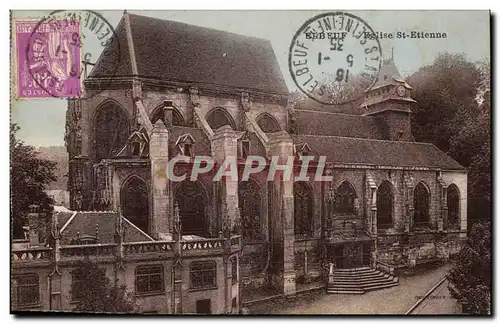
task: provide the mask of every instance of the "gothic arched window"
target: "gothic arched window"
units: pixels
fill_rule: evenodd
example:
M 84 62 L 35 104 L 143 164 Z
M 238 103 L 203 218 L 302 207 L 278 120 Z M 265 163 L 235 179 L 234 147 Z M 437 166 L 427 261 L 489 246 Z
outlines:
M 457 186 L 451 183 L 447 190 L 447 204 L 448 212 L 447 219 L 448 229 L 455 229 L 459 228 L 459 213 L 460 195 L 459 190 Z
M 175 189 L 175 199 L 179 206 L 179 210 L 182 226 L 182 234 L 192 235 L 207 236 L 208 234 L 208 225 L 205 214 L 205 206 L 207 202 L 205 193 L 198 182 L 194 181 L 185 180 Z
M 213 109 L 207 114 L 206 119 L 207 122 L 213 130 L 215 130 L 225 125 L 230 125 L 233 130 L 237 129 L 234 121 L 230 114 L 223 108 L 218 107 L 218 108 Z
M 418 183 L 414 190 L 414 223 L 416 227 L 427 227 L 429 224 L 429 206 L 430 200 L 429 193 L 426 187 L 423 183 Z
M 335 212 L 341 214 L 348 214 L 355 213 L 355 205 L 356 193 L 353 186 L 347 181 L 345 181 L 335 190 Z
M 279 124 L 274 117 L 273 117 L 267 113 L 262 113 L 262 114 L 258 116 L 256 120 L 258 125 L 262 130 L 263 132 L 268 133 L 272 133 L 279 132 L 281 129 Z
M 127 117 L 123 109 L 116 103 L 112 101 L 108 101 L 99 107 L 94 119 L 95 143 L 95 155 L 97 161 L 101 161 L 101 159 L 111 158 L 121 150 L 125 145 L 129 135 L 129 126 Z
M 123 216 L 143 231 L 147 233 L 149 232 L 149 197 L 147 185 L 143 180 L 136 176 L 132 176 L 122 185 L 120 197 Z
M 294 182 L 294 221 L 295 235 L 304 236 L 308 236 L 312 234 L 313 214 L 313 196 L 310 187 L 303 182 Z
M 169 125 L 168 124 L 165 119 L 165 115 L 164 108 L 162 105 L 154 110 L 151 116 L 151 121 L 153 125 L 159 120 L 163 120 L 162 121 L 165 125 Z M 184 119 L 182 115 L 176 108 L 172 108 L 172 126 L 184 126 L 185 124 Z
M 392 213 L 393 207 L 393 197 L 392 188 L 390 182 L 384 181 L 379 187 L 377 191 L 377 228 L 389 228 L 393 227 Z
M 253 180 L 249 180 L 247 181 L 240 181 L 238 185 L 238 201 L 241 215 L 241 224 L 243 239 L 245 241 L 253 241 L 261 239 L 262 231 L 261 224 L 262 220 L 261 215 L 261 190 L 257 183 Z

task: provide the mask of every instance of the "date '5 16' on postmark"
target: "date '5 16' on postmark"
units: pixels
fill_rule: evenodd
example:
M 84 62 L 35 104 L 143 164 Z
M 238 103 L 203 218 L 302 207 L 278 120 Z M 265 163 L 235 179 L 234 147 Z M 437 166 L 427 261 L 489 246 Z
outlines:
M 377 81 L 382 61 L 382 53 L 380 44 L 377 38 L 370 38 L 365 35 L 374 33 L 372 28 L 364 21 L 358 17 L 349 13 L 341 12 L 332 12 L 318 15 L 308 20 L 302 25 L 293 38 L 289 53 L 289 68 L 292 78 L 299 89 L 310 98 L 323 104 L 338 105 L 358 99 Z

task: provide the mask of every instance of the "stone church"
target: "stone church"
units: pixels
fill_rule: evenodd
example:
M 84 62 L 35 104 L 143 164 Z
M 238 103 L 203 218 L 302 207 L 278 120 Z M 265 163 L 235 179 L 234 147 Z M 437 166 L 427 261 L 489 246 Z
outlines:
M 74 229 L 71 244 L 78 245 L 84 236 L 93 238 L 84 244 L 102 243 L 97 233 L 109 223 L 124 223 L 136 233 L 118 240 L 129 252 L 142 246 L 157 246 L 154 255 L 141 248 L 145 255 L 123 256 L 124 269 L 157 262 L 162 268 L 150 270 L 165 273 L 165 307 L 157 307 L 161 312 L 196 311 L 227 312 L 239 308 L 248 291 L 271 286 L 278 294 L 295 295 L 302 287 L 316 283 L 326 286 L 329 264 L 339 271 L 347 269 L 375 269 L 392 274 L 395 269 L 438 260 L 446 260 L 458 252 L 467 234 L 467 170 L 432 144 L 414 142 L 410 122 L 412 106 L 419 104 L 411 98 L 412 87 L 401 77 L 392 59 L 384 62 L 377 82 L 360 100 L 340 108 L 303 103 L 294 105 L 289 99 L 289 91 L 269 41 L 191 25 L 131 14 L 125 12 L 116 30 L 117 39 L 109 44 L 84 82 L 84 99 L 69 100 L 66 121 L 66 139 L 69 161 L 70 209 L 79 215 L 59 223 L 66 225 L 81 218 L 81 230 Z M 179 154 L 190 158 L 175 165 L 175 173 L 189 172 L 196 156 L 211 156 L 218 165 L 228 156 L 237 156 L 239 172 L 244 168 L 247 156 L 294 158 L 299 169 L 301 156 L 327 157 L 324 174 L 333 177 L 329 182 L 314 182 L 315 164 L 310 166 L 311 181 L 267 180 L 268 166 L 247 181 L 212 181 L 213 174 L 201 174 L 196 181 L 170 182 L 164 171 L 168 162 Z M 171 253 L 167 246 L 176 240 L 195 247 L 183 254 L 185 271 L 177 271 L 179 253 Z M 200 247 L 226 238 L 230 246 L 215 254 Z M 134 269 L 123 270 L 122 280 L 134 290 Z M 213 275 L 224 283 L 194 290 L 193 279 L 202 287 L 207 282 L 213 283 Z M 212 258 L 217 269 L 207 275 Z

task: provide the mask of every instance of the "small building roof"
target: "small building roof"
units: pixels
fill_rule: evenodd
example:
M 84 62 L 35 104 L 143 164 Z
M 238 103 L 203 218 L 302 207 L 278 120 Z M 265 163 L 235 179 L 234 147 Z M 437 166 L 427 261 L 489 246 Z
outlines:
M 464 167 L 440 150 L 433 144 L 426 143 L 382 140 L 332 136 L 304 135 L 293 135 L 292 137 L 295 143 L 306 143 L 311 147 L 312 151 L 315 155 L 322 155 L 326 156 L 326 161 L 341 164 L 350 164 L 399 167 L 412 167 L 435 168 L 446 170 L 466 170 Z
M 71 245 L 73 240 L 80 236 L 88 235 L 89 236 L 95 236 L 97 235 L 98 243 L 113 243 L 116 230 L 116 224 L 118 213 L 111 211 L 75 211 L 70 218 L 66 220 L 59 218 L 58 220 L 61 227 L 61 245 Z M 124 238 L 124 242 L 131 242 L 152 241 L 152 238 L 134 225 L 123 216 Z
M 296 109 L 295 112 L 296 116 L 297 134 L 321 135 L 353 137 L 379 139 L 383 139 L 382 133 L 375 117 L 344 114 L 338 113 L 331 113 L 319 111 Z
M 413 88 L 406 83 L 406 82 L 399 72 L 392 58 L 388 60 L 385 60 L 382 64 L 376 83 L 370 88 L 364 91 L 368 92 L 390 85 L 402 85 L 411 90 Z

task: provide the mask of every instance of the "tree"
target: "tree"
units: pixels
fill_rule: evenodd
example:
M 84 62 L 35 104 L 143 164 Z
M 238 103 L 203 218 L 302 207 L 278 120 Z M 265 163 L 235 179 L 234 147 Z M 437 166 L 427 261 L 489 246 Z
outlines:
M 477 107 L 476 97 L 481 75 L 479 70 L 475 64 L 467 59 L 464 54 L 457 54 L 441 53 L 436 58 L 433 64 L 420 69 L 408 78 L 408 83 L 414 87 L 413 97 L 418 103 L 413 107 L 412 122 L 412 133 L 417 141 L 431 142 L 444 151 L 448 153 L 450 139 L 463 125 L 471 110 Z M 456 160 L 465 165 L 464 161 Z
M 438 55 L 433 64 L 422 68 L 410 77 L 407 82 L 415 88 L 413 97 L 418 103 L 413 107 L 412 122 L 412 132 L 417 141 L 431 142 L 469 169 L 468 180 L 468 209 L 469 219 L 489 218 L 491 202 L 491 151 L 490 78 L 490 69 L 489 60 L 485 59 L 476 63 L 469 61 L 464 54 L 453 54 L 446 53 Z
M 457 262 L 448 274 L 448 279 L 452 286 L 449 290 L 453 298 L 455 298 L 463 305 L 465 312 L 473 314 L 491 314 L 491 226 L 489 222 L 481 222 L 474 224 L 466 245 L 462 248 L 458 255 Z
M 10 156 L 11 160 L 10 165 L 11 201 L 11 219 L 12 223 L 13 237 L 22 237 L 23 230 L 22 229 L 23 224 L 26 220 L 26 216 L 29 211 L 31 205 L 38 205 L 41 212 L 50 213 L 52 209 L 53 200 L 44 192 L 46 185 L 51 182 L 56 180 L 54 173 L 56 163 L 40 158 L 34 147 L 27 145 L 22 141 L 16 138 L 16 133 L 20 128 L 15 124 L 10 124 Z
M 79 278 L 72 283 L 71 292 L 73 296 L 78 296 L 78 300 L 74 310 L 82 312 L 103 313 L 126 313 L 133 312 L 135 308 L 133 297 L 126 290 L 126 285 L 119 286 L 111 283 L 111 280 L 106 276 L 105 269 L 100 268 L 94 263 L 88 260 L 78 261 L 75 268 L 72 273 L 73 278 Z

